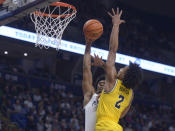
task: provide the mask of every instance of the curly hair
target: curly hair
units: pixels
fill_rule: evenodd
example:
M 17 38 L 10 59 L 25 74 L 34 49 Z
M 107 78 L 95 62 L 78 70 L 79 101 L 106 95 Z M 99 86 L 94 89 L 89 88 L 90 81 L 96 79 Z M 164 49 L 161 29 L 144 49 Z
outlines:
M 143 74 L 142 70 L 138 64 L 130 62 L 129 65 L 129 67 L 125 74 L 123 79 L 122 81 L 123 85 L 127 88 L 132 88 L 132 89 L 136 88 L 139 84 L 141 84 L 143 78 Z

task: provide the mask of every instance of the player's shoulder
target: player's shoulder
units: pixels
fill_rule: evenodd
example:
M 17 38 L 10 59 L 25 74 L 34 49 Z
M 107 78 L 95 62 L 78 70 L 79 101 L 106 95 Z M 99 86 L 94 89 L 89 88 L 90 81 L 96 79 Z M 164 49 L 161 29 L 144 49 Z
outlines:
M 98 94 L 94 93 L 89 101 L 84 107 L 84 109 L 85 109 L 92 105 L 92 106 L 97 104 L 99 102 L 97 100 Z
M 91 96 L 93 97 L 97 97 L 98 95 L 99 94 L 95 93 Z
M 103 94 L 114 94 L 118 92 L 118 88 L 122 85 L 122 81 L 118 79 L 117 80 L 116 78 L 115 83 L 112 89 L 108 92 L 104 90 L 102 93 Z

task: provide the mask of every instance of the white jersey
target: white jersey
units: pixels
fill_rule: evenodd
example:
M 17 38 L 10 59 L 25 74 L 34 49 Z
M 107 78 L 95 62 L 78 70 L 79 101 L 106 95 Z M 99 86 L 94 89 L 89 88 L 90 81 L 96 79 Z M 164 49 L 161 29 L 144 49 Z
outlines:
M 87 105 L 86 104 L 84 108 L 85 110 L 85 131 L 95 131 L 96 119 L 96 111 L 98 103 L 97 96 L 99 96 L 95 93 L 90 100 Z

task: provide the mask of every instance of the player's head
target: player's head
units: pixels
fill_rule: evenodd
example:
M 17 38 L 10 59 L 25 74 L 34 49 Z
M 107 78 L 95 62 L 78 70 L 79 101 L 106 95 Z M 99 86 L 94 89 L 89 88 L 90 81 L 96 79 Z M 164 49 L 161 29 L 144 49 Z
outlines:
M 137 87 L 142 81 L 143 76 L 142 71 L 142 70 L 138 64 L 130 62 L 129 66 L 125 66 L 123 69 L 122 67 L 118 73 L 118 78 L 122 80 L 123 84 L 126 88 L 131 88 L 133 89 Z
M 96 91 L 97 94 L 100 94 L 104 88 L 105 84 L 105 77 L 106 76 L 102 75 L 98 77 L 95 83 Z

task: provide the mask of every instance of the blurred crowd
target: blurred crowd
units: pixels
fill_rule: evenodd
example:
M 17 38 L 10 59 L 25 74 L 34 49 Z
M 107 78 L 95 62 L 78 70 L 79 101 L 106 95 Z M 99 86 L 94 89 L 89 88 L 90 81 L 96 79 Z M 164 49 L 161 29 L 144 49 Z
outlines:
M 57 85 L 52 85 L 49 87 L 44 86 L 39 88 L 25 87 L 27 86 L 6 84 L 2 86 L 1 87 L 1 111 L 6 117 L 10 118 L 12 122 L 16 122 L 19 126 L 21 128 L 27 131 L 83 131 L 84 127 L 84 117 L 82 105 L 82 97 L 81 99 L 73 95 L 72 92 L 66 91 L 66 87 L 56 84 Z
M 173 53 L 175 50 L 175 43 L 174 41 L 167 38 L 167 34 L 157 30 L 154 26 L 151 25 L 146 23 L 142 20 L 138 18 L 130 18 L 126 19 L 127 22 L 120 27 L 119 45 L 119 49 L 118 52 L 124 54 L 153 61 L 171 65 L 175 65 L 175 60 L 169 59 L 169 58 L 173 57 Z M 110 33 L 111 33 L 111 29 L 112 25 L 111 26 L 111 21 L 104 20 L 104 25 L 109 25 L 105 27 L 104 26 L 105 30 L 104 33 L 101 39 L 95 43 L 96 47 L 103 48 L 107 50 L 108 50 Z
M 123 131 L 175 131 L 175 110 L 174 112 L 175 106 L 159 105 L 160 106 L 151 105 L 151 104 L 146 106 L 143 104 L 134 104 L 134 105 L 128 113 L 126 117 L 122 120 L 124 127 L 125 125 L 125 130 Z
M 76 96 L 73 91 L 69 89 L 65 86 L 60 84 L 52 84 L 48 87 L 44 86 L 38 87 L 36 88 L 31 82 L 31 86 L 27 86 L 19 84 L 14 84 L 8 81 L 1 77 L 0 82 L 0 88 L 1 112 L 8 118 L 13 122 L 17 123 L 20 128 L 27 131 L 84 131 L 84 114 L 82 102 L 84 97 L 80 96 Z M 170 106 L 168 105 L 155 104 L 149 103 L 145 103 L 141 100 L 141 104 L 136 100 L 133 105 L 131 109 L 127 115 L 124 119 L 120 121 L 121 125 L 124 127 L 124 131 L 175 131 L 175 106 L 173 106 L 173 102 Z M 81 91 L 81 89 L 78 90 Z
M 162 32 L 157 30 L 152 25 L 144 23 L 143 20 L 142 20 L 138 18 L 132 18 L 121 28 L 120 47 L 120 52 L 126 54 L 132 55 L 133 56 L 140 57 L 146 59 L 171 65 L 175 63 L 174 59 L 170 61 L 168 58 L 172 56 L 175 49 L 174 42 L 168 39 L 166 34 Z
M 24 59 L 20 58 L 15 58 L 8 56 L 0 56 L 0 71 L 10 72 L 12 73 L 25 75 L 30 76 L 34 76 L 44 78 L 55 80 L 60 80 L 62 79 L 58 76 L 54 75 L 50 72 L 49 73 L 49 68 L 41 67 L 37 67 L 35 62 L 34 60 L 32 64 L 35 65 L 35 66 L 31 68 L 27 71 L 25 69 L 25 65 L 22 64 L 22 63 Z

